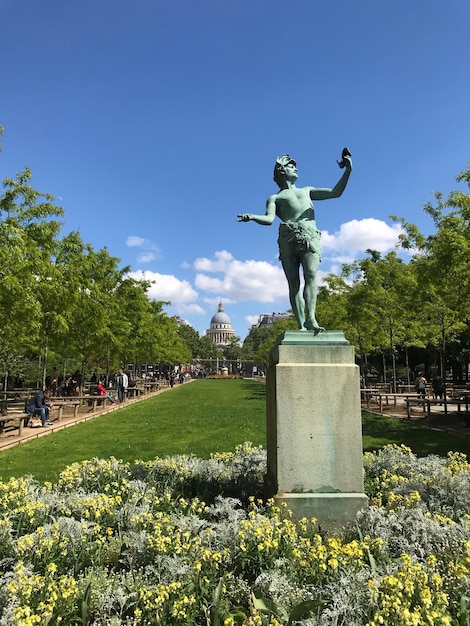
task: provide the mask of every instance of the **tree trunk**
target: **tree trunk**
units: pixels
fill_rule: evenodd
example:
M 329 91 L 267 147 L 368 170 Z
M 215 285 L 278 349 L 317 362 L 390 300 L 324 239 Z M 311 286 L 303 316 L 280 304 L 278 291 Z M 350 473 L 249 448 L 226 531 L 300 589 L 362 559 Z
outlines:
M 43 365 L 42 382 L 42 390 L 46 389 L 47 366 L 48 360 L 48 338 L 49 340 L 48 330 L 46 329 L 45 343 L 44 350 L 44 361 Z

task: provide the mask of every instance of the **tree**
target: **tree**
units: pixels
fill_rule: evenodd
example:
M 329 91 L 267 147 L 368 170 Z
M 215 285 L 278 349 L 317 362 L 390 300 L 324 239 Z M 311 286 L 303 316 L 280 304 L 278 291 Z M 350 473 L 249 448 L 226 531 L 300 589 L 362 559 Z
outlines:
M 208 335 L 204 335 L 200 337 L 200 351 L 199 360 L 212 360 L 221 358 L 222 353 L 213 342 Z
M 191 359 L 194 360 L 201 358 L 202 354 L 201 338 L 198 331 L 194 327 L 189 324 L 183 324 L 179 326 L 178 331 L 179 336 L 182 338 L 191 353 Z
M 152 301 L 150 305 L 154 307 L 154 318 L 156 333 L 156 344 L 157 350 L 155 354 L 155 362 L 166 363 L 171 365 L 184 364 L 189 364 L 191 360 L 191 352 L 182 338 L 178 333 L 178 325 L 175 319 L 170 317 L 157 308 L 160 304 Z
M 381 351 L 383 358 L 384 381 L 386 376 L 385 356 L 388 354 L 391 358 L 392 364 L 392 378 L 396 387 L 396 357 L 398 347 L 403 343 L 411 320 L 416 318 L 414 310 L 412 297 L 416 292 L 414 278 L 414 274 L 404 262 L 398 258 L 395 252 L 390 252 L 384 258 L 376 251 L 367 250 L 371 257 L 359 261 L 367 291 L 368 303 L 369 310 L 373 311 L 373 328 L 375 339 L 375 348 Z
M 470 196 L 460 191 L 452 191 L 446 200 L 440 192 L 434 193 L 436 204 L 428 203 L 424 205 L 424 210 L 433 220 L 436 232 L 428 237 L 424 236 L 414 224 L 409 223 L 402 218 L 392 217 L 401 224 L 404 231 L 400 238 L 403 248 L 416 251 L 412 262 L 418 278 L 420 310 L 420 317 L 428 327 L 431 342 L 438 347 L 441 357 L 441 375 L 445 377 L 446 347 L 449 341 L 454 341 L 466 328 L 469 317 L 470 298 L 468 269 L 470 261 Z M 457 182 L 466 182 L 470 187 L 470 163 L 466 171 L 458 175 Z
M 240 337 L 236 336 L 231 336 L 228 344 L 224 350 L 224 354 L 225 358 L 229 361 L 238 361 L 242 358 L 243 354 L 243 349 L 240 343 Z
M 317 303 L 318 318 L 326 329 L 342 329 L 344 332 L 347 322 L 347 316 L 346 297 L 351 288 L 347 283 L 343 276 L 338 276 L 334 274 L 330 274 L 325 277 L 322 285 L 319 288 Z
M 114 368 L 129 362 L 156 362 L 155 356 L 157 351 L 157 334 L 155 320 L 155 316 L 161 312 L 164 303 L 157 303 L 151 305 L 147 293 L 150 283 L 146 281 L 137 281 L 126 276 L 117 287 L 115 294 L 116 311 L 110 327 L 110 335 L 107 341 L 109 348 L 110 360 Z
M 266 366 L 269 362 L 269 355 L 271 350 L 274 346 L 277 339 L 285 332 L 289 330 L 298 330 L 298 324 L 294 316 L 287 318 L 278 320 L 268 325 L 253 329 L 244 341 L 243 349 L 244 353 L 244 358 L 248 359 L 252 359 L 254 363 Z
M 44 321 L 41 296 L 44 285 L 42 278 L 48 274 L 48 266 L 56 245 L 56 238 L 60 230 L 60 223 L 52 218 L 63 215 L 63 208 L 53 205 L 54 196 L 36 191 L 30 185 L 32 174 L 28 167 L 17 175 L 16 180 L 5 179 L 3 185 L 5 191 L 0 198 L 0 300 L 2 304 L 0 311 L 0 357 L 2 369 L 6 372 L 17 357 L 28 350 L 40 350 L 40 334 Z
M 130 326 L 119 314 L 119 302 L 115 295 L 129 268 L 118 268 L 119 259 L 110 255 L 105 247 L 97 252 L 89 244 L 85 244 L 77 232 L 73 232 L 63 238 L 55 263 L 60 269 L 65 292 L 64 302 L 68 332 L 58 338 L 58 347 L 64 355 L 71 356 L 81 361 L 82 375 L 90 363 L 107 358 L 114 335 L 125 332 Z M 119 329 L 117 319 L 120 324 Z

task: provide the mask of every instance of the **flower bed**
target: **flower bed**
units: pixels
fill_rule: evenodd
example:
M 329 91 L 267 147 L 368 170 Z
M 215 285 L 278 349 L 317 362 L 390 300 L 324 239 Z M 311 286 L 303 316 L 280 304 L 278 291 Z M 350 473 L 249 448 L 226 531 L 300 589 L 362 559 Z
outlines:
M 66 468 L 57 484 L 41 485 L 29 478 L 12 479 L 0 487 L 0 626 L 86 624 L 91 626 L 144 625 L 271 625 L 299 623 L 305 625 L 445 625 L 470 623 L 470 530 L 468 513 L 470 501 L 470 466 L 462 454 L 419 459 L 404 447 L 390 446 L 377 453 L 364 455 L 366 489 L 371 505 L 359 514 L 357 522 L 333 537 L 319 534 L 314 520 L 305 519 L 295 526 L 286 510 L 260 500 L 265 464 L 265 452 L 246 443 L 231 454 L 219 454 L 206 461 L 189 456 L 126 464 L 113 459 L 85 461 Z

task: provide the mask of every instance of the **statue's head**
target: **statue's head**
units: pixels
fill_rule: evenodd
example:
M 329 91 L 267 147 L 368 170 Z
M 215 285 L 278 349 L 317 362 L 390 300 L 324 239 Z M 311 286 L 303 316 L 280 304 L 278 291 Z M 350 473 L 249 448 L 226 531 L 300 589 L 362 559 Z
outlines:
M 279 187 L 282 187 L 285 180 L 285 167 L 291 163 L 296 165 L 296 161 L 287 154 L 278 157 L 275 163 L 273 176 L 274 180 Z

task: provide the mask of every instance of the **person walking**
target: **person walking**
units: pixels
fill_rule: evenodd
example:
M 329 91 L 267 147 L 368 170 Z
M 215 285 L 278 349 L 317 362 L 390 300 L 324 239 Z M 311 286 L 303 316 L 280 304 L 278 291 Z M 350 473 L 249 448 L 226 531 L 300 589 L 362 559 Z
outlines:
M 415 383 L 418 396 L 424 399 L 426 396 L 427 381 L 422 371 L 420 371 L 419 373 L 418 371 L 418 376 Z
M 126 392 L 128 385 L 128 377 L 126 373 L 120 368 L 117 378 L 117 385 L 118 397 L 119 403 L 123 403 L 125 398 Z
M 445 390 L 445 383 L 442 377 L 437 374 L 435 374 L 432 380 L 432 385 L 434 398 L 442 400 L 444 396 Z

